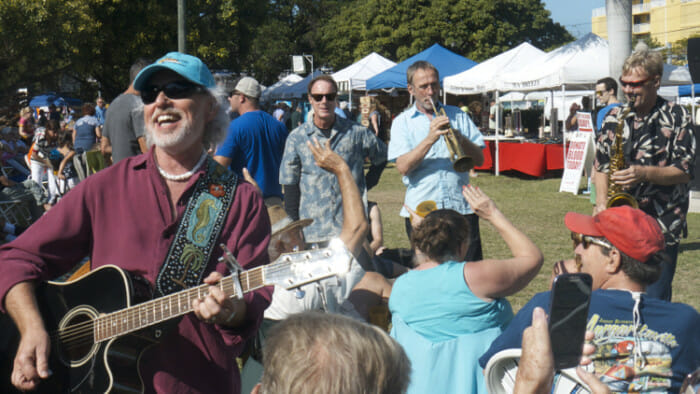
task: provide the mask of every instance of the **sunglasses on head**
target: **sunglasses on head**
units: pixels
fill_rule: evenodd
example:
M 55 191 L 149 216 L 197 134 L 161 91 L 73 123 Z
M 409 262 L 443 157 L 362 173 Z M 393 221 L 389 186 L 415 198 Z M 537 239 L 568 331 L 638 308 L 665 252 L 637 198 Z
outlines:
M 195 94 L 207 90 L 202 86 L 186 81 L 175 81 L 159 86 L 154 85 L 148 86 L 141 91 L 141 97 L 144 104 L 150 104 L 155 101 L 161 91 L 170 99 L 179 99 L 188 98 Z
M 571 238 L 574 243 L 574 248 L 583 242 L 584 249 L 587 249 L 591 244 L 595 244 L 612 250 L 613 246 L 609 243 L 602 239 L 590 236 L 572 232 L 571 234 Z
M 326 94 L 310 94 L 314 101 L 319 102 L 321 102 L 325 96 L 327 101 L 332 101 L 336 99 L 337 95 L 337 93 L 330 93 Z
M 630 81 L 628 82 L 621 79 L 619 80 L 622 87 L 626 87 L 637 88 L 642 86 L 651 79 L 649 78 L 651 77 L 645 78 L 647 79 L 636 81 Z

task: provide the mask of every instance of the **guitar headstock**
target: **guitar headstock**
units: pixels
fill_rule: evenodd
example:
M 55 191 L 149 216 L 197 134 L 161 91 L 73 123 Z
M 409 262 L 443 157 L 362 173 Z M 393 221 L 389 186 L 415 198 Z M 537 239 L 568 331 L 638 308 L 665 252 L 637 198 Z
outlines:
M 318 250 L 312 250 L 282 254 L 275 262 L 263 267 L 263 277 L 266 285 L 277 285 L 287 289 L 291 289 L 312 282 L 333 276 L 343 274 L 349 272 L 352 256 L 344 246 L 342 247 L 331 247 Z

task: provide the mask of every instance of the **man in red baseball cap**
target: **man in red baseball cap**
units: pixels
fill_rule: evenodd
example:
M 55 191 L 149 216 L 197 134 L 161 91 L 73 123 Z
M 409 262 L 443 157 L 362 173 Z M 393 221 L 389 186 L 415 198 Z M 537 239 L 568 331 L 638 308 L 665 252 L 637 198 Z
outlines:
M 660 300 L 646 295 L 645 288 L 659 278 L 665 246 L 663 232 L 655 219 L 638 209 L 622 206 L 606 209 L 593 217 L 571 212 L 565 216 L 564 223 L 571 232 L 574 243 L 575 260 L 566 266 L 571 271 L 578 271 L 590 274 L 593 281 L 587 328 L 595 333 L 596 352 L 592 357 L 596 375 L 614 391 L 645 391 L 678 392 L 685 376 L 700 366 L 700 314 L 688 305 Z M 483 368 L 492 356 L 504 349 L 521 347 L 522 332 L 531 325 L 533 309 L 539 307 L 548 308 L 550 292 L 538 293 L 520 310 L 506 330 L 492 344 L 490 349 L 478 360 Z
M 593 289 L 606 288 L 622 288 L 633 291 L 643 292 L 647 286 L 655 281 L 660 273 L 661 252 L 665 247 L 663 232 L 655 219 L 638 209 L 624 206 L 606 210 L 593 217 L 573 212 L 566 213 L 564 223 L 571 232 L 575 247 L 576 261 L 581 271 L 590 274 L 593 279 Z M 592 243 L 597 248 L 589 248 Z

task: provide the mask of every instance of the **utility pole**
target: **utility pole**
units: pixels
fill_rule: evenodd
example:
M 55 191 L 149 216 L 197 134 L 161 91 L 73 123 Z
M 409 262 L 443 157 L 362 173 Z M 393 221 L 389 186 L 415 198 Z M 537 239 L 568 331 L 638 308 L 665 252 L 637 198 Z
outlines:
M 178 51 L 182 53 L 186 53 L 186 39 L 185 41 L 186 36 L 185 11 L 185 0 L 177 0 L 178 24 Z
M 610 76 L 617 81 L 621 75 L 623 65 L 625 60 L 631 52 L 632 22 L 632 7 L 631 0 L 606 0 L 606 19 L 608 35 L 609 51 L 609 70 Z M 622 100 L 622 89 L 618 89 L 618 99 Z

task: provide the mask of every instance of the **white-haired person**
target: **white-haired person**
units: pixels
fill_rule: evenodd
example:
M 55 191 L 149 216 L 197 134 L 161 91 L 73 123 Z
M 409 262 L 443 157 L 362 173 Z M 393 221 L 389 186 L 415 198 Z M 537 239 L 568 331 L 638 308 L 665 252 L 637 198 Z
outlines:
M 138 373 L 145 392 L 240 393 L 240 379 L 235 357 L 241 353 L 245 343 L 256 331 L 271 297 L 271 289 L 264 287 L 246 293 L 242 299 L 228 297 L 216 284 L 228 270 L 226 263 L 216 261 L 222 254 L 218 244 L 225 244 L 245 270 L 268 263 L 269 220 L 261 197 L 250 184 L 241 180 L 208 156 L 205 147 L 223 138 L 229 120 L 213 95 L 215 81 L 207 66 L 197 57 L 172 51 L 141 71 L 134 81 L 134 87 L 141 92 L 149 152 L 125 159 L 81 182 L 33 226 L 0 250 L 0 294 L 3 312 L 8 312 L 18 327 L 21 337 L 11 377 L 13 385 L 23 391 L 32 390 L 51 375 L 48 360 L 56 337 L 50 337 L 37 305 L 35 283 L 66 273 L 89 254 L 93 269 L 108 264 L 116 265 L 152 288 L 156 295 L 167 295 L 205 283 L 212 286 L 178 308 L 194 312 L 184 314 L 170 330 L 162 331 L 160 342 L 144 351 L 138 362 Z M 83 381 L 73 382 L 70 388 L 90 392 L 106 392 L 123 377 L 120 367 L 111 374 L 92 372 Z M 85 302 L 98 298 L 112 283 L 105 283 L 102 287 L 87 294 Z M 96 372 L 104 363 L 101 359 L 93 364 Z M 137 355 L 143 348 L 130 349 Z

